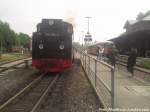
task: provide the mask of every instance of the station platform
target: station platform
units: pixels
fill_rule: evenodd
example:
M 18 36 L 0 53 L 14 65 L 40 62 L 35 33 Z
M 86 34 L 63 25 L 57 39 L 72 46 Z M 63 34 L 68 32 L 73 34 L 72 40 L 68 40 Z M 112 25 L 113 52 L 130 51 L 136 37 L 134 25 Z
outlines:
M 149 109 L 150 111 L 150 83 L 149 83 L 142 81 L 138 80 L 131 75 L 124 67 L 120 66 L 116 66 L 115 71 L 115 107 L 118 108 L 130 108 Z M 110 84 L 108 80 L 110 80 L 108 76 L 106 74 L 101 76 L 102 79 L 107 82 L 107 83 L 110 87 Z
M 150 111 L 150 83 L 143 80 L 140 80 L 132 76 L 126 69 L 126 67 L 118 65 L 116 65 L 114 74 L 115 78 L 114 83 L 115 90 L 114 95 L 115 102 L 114 104 L 114 108 L 127 109 L 146 109 L 146 112 L 149 111 Z M 111 87 L 111 82 L 110 69 L 109 69 L 101 64 L 97 68 L 97 78 L 100 78 L 110 89 Z M 93 72 L 94 70 L 95 65 L 94 61 L 90 61 L 90 67 L 85 67 L 92 70 Z M 105 94 L 101 96 L 107 97 L 107 93 L 102 93 Z M 104 91 L 103 88 L 100 88 L 100 91 Z M 80 58 L 79 54 L 78 53 L 77 57 Z M 88 64 L 88 59 L 86 59 L 87 61 Z

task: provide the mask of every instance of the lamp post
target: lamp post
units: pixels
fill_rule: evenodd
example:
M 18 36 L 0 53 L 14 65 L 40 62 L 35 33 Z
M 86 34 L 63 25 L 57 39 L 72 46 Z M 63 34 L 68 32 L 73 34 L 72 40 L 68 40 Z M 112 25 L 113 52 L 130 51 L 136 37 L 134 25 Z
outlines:
M 84 31 L 81 31 L 82 35 L 81 38 L 81 40 L 82 48 L 84 43 L 83 42 L 84 35 Z
M 0 60 L 2 56 L 2 36 L 0 34 Z
M 84 40 L 86 45 L 87 42 L 91 42 L 92 40 L 92 36 L 90 34 L 89 28 L 90 24 L 89 26 L 89 19 L 92 17 L 84 17 L 87 18 L 88 22 L 88 26 L 87 35 L 86 33 Z
M 89 34 L 89 19 L 92 17 L 84 17 L 88 19 L 88 29 L 87 34 Z

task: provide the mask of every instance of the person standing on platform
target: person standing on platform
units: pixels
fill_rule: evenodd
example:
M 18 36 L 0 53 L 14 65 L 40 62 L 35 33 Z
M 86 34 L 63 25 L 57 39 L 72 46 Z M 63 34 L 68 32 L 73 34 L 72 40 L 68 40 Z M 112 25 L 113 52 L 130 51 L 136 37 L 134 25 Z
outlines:
M 127 69 L 132 75 L 133 77 L 134 73 L 134 67 L 136 63 L 137 51 L 137 49 L 135 48 L 131 48 L 131 51 L 129 55 L 127 65 Z
M 111 51 L 109 51 L 108 56 L 108 57 L 110 61 L 111 65 L 115 67 L 116 61 L 116 57 L 118 53 L 117 49 L 116 49 L 115 45 L 112 45 Z
M 104 51 L 104 48 L 100 47 L 99 46 L 98 53 L 98 59 L 101 60 L 102 60 L 103 55 Z
M 100 48 L 98 46 L 96 53 L 97 51 L 97 59 L 99 59 L 99 50 Z

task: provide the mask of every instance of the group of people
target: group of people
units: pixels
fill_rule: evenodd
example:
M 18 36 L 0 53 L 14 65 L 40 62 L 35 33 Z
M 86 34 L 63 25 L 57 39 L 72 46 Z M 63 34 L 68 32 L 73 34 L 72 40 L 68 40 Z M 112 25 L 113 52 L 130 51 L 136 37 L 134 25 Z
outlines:
M 111 65 L 115 66 L 116 62 L 117 51 L 116 50 L 113 46 L 111 51 L 112 52 L 110 52 L 106 55 L 104 55 L 104 48 L 99 48 L 98 51 L 97 59 L 101 59 L 101 60 L 105 58 L 106 56 L 108 58 Z M 134 67 L 136 63 L 137 51 L 137 49 L 135 48 L 131 48 L 131 50 L 129 54 L 128 53 L 127 67 L 128 73 L 129 71 L 132 75 L 133 76 Z
M 97 59 L 104 60 L 106 61 L 108 58 L 108 63 L 112 64 L 111 65 L 115 66 L 116 59 L 115 58 L 117 54 L 117 51 L 114 45 L 113 44 L 112 48 L 106 50 L 105 48 L 100 48 L 99 46 L 97 53 L 98 51 L 97 58 Z M 107 58 L 107 59 L 106 60 L 106 58 Z

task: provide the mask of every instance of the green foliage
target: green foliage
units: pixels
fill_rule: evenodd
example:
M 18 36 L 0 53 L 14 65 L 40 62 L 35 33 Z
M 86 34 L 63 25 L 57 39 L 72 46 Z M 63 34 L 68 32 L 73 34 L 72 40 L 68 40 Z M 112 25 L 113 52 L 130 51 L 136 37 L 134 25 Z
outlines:
M 73 46 L 76 47 L 80 47 L 81 46 L 79 42 L 73 42 Z
M 73 42 L 73 47 L 79 50 L 83 50 L 84 48 L 84 46 L 81 46 L 79 42 Z
M 1 46 L 0 52 L 2 49 L 8 52 L 9 51 L 11 51 L 12 47 L 15 46 L 22 46 L 28 48 L 29 48 L 30 41 L 30 37 L 26 34 L 20 33 L 18 34 L 12 30 L 7 22 L 2 22 L 0 19 L 0 48 Z
M 144 68 L 150 69 L 150 59 L 144 59 L 140 62 L 140 66 L 142 66 Z
M 137 16 L 136 19 L 137 20 L 141 20 L 144 16 L 145 14 L 140 12 Z
M 11 53 L 7 54 L 3 54 L 0 60 L 0 62 L 10 61 L 19 59 L 27 57 L 25 55 L 14 53 L 9 54 Z
M 73 42 L 73 47 L 75 47 L 77 49 L 83 50 L 84 49 L 83 46 L 81 46 L 79 42 Z
M 29 48 L 30 44 L 30 38 L 27 34 L 21 33 L 19 33 L 18 38 L 21 46 L 22 45 L 24 47 Z
M 137 16 L 136 20 L 141 20 L 145 17 L 149 15 L 150 15 L 150 10 L 145 13 L 140 12 Z

